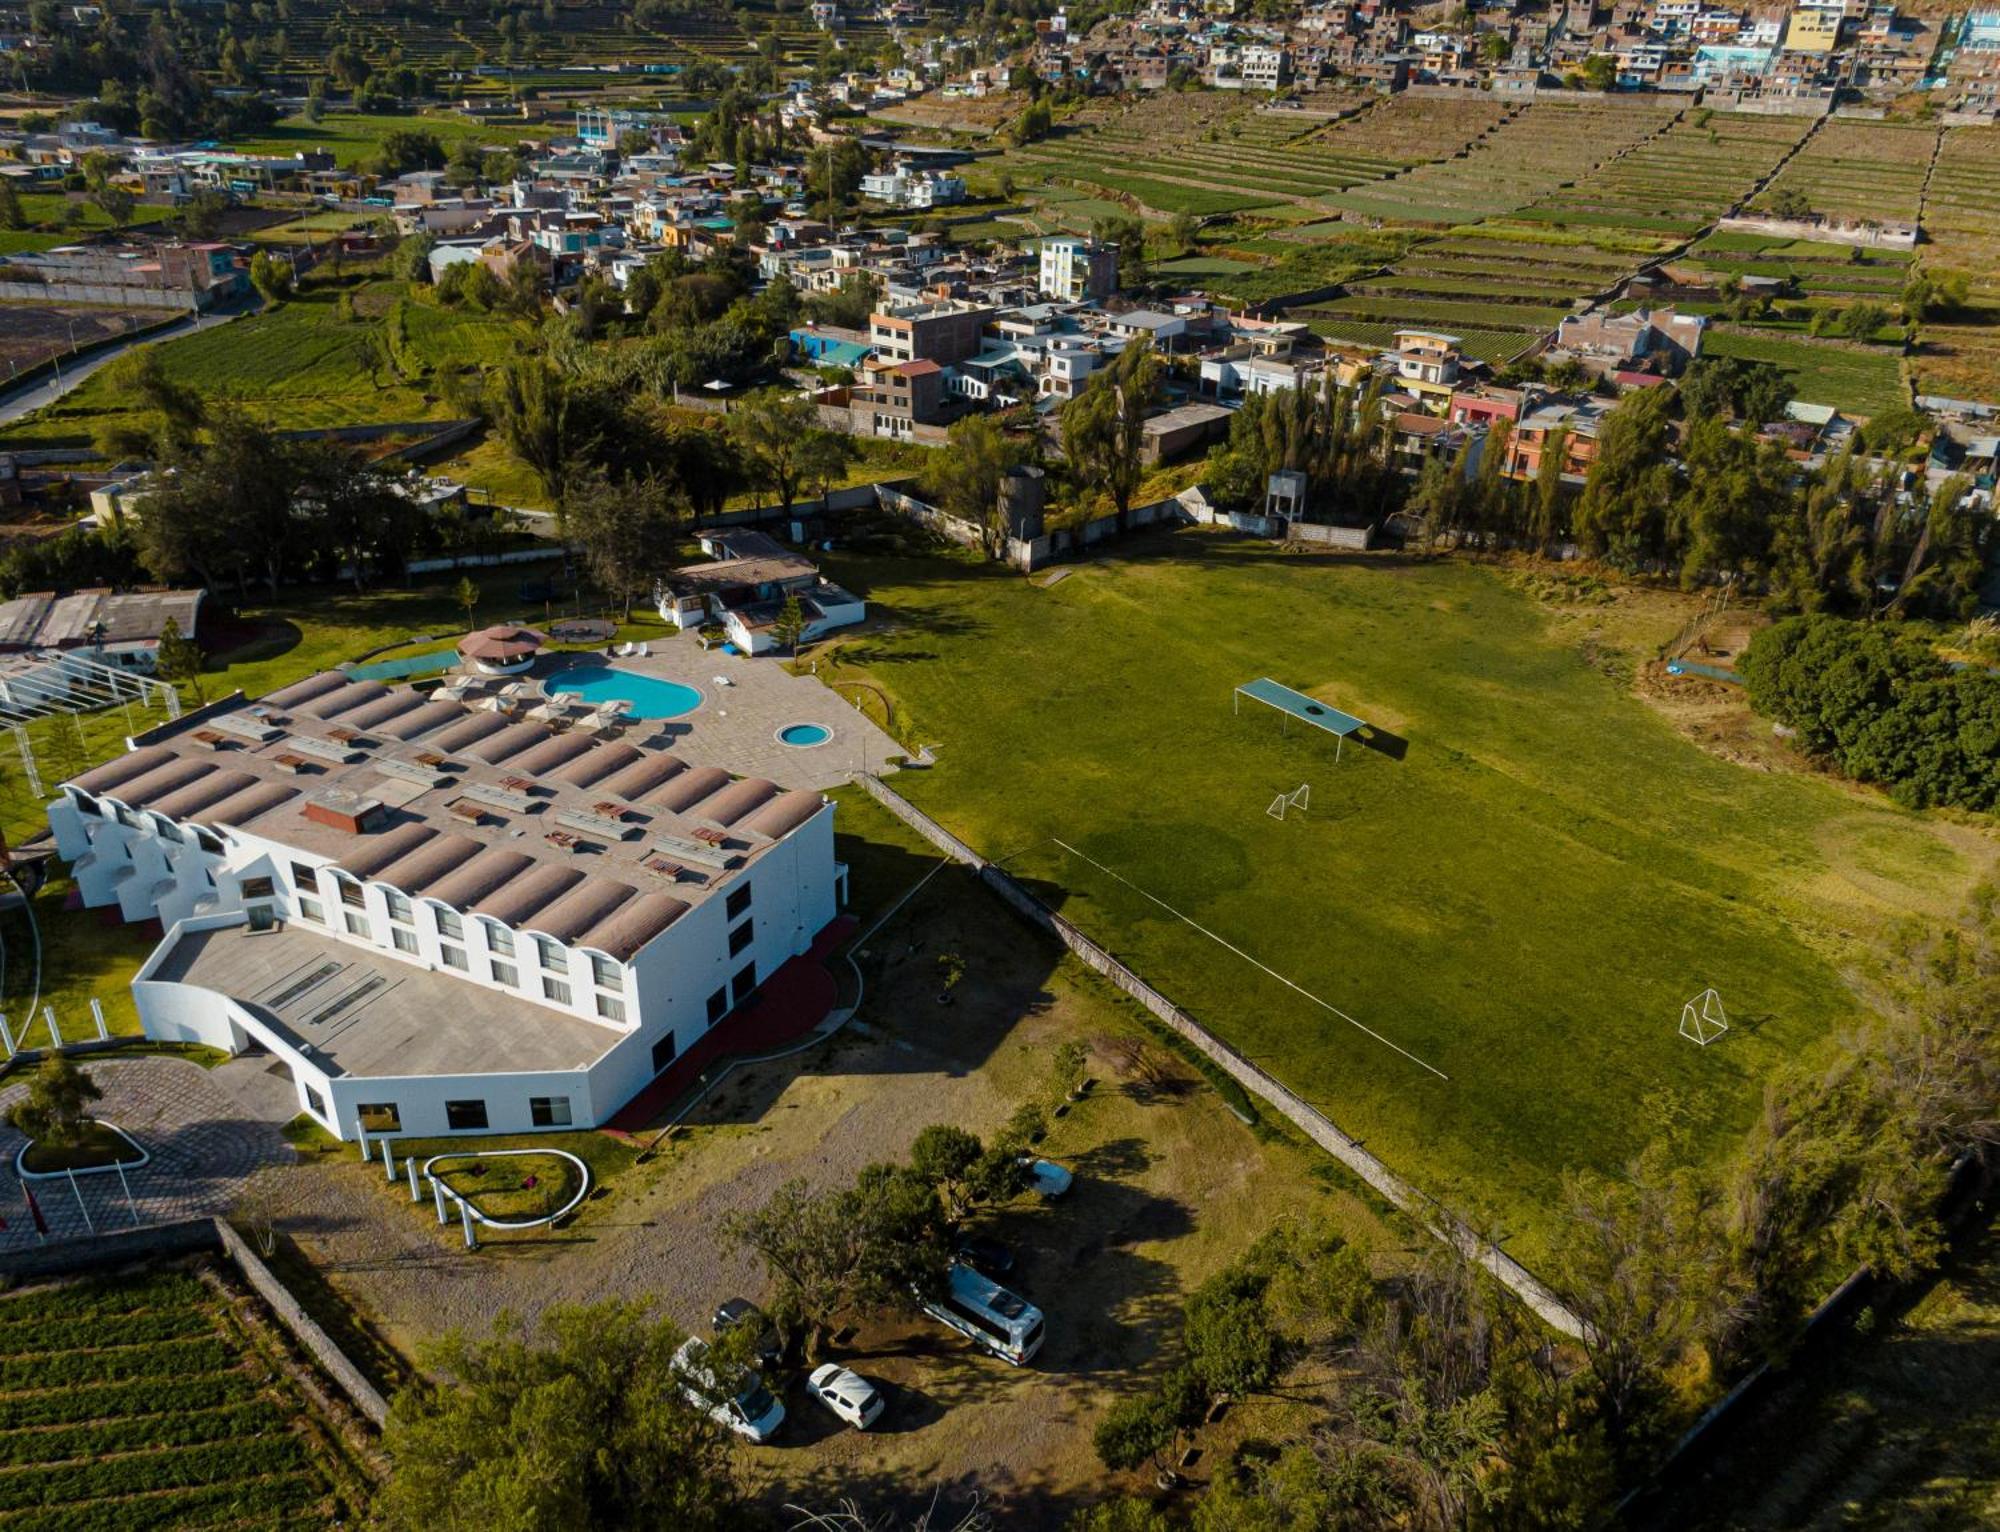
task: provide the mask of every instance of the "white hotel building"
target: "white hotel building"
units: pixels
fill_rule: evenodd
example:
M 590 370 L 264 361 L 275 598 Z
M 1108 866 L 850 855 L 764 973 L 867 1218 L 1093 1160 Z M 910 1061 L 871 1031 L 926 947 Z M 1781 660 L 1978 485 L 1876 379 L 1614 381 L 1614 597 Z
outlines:
M 261 1046 L 289 1068 L 303 1109 L 342 1138 L 600 1126 L 791 958 L 806 952 L 845 898 L 845 868 L 835 864 L 831 801 L 642 748 L 325 672 L 262 699 L 200 714 L 142 736 L 131 751 L 64 784 L 48 820 L 87 906 L 117 906 L 128 921 L 158 916 L 166 934 L 132 985 L 146 1035 L 238 1052 Z

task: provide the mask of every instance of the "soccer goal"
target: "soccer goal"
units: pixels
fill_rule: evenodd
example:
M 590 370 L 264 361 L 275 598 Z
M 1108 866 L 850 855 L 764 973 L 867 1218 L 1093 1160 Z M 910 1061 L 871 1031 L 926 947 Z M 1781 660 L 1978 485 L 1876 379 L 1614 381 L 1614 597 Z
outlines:
M 1678 1034 L 1704 1047 L 1717 1040 L 1730 1029 L 1721 997 L 1716 989 L 1710 987 L 1684 1004 Z
M 1283 821 L 1288 812 L 1304 813 L 1309 806 L 1310 784 L 1302 784 L 1290 793 L 1281 793 L 1275 796 L 1267 811 L 1267 816 Z

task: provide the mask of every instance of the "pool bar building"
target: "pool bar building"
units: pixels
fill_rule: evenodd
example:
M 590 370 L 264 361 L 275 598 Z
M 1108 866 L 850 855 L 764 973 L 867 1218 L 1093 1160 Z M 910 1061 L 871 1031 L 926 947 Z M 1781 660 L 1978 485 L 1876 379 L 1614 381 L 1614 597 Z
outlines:
M 239 1053 L 265 1049 L 291 1074 L 300 1108 L 343 1139 L 599 1126 L 814 941 L 845 899 L 846 870 L 835 862 L 832 801 L 616 739 L 595 738 L 327 672 L 249 703 L 239 696 L 136 738 L 131 751 L 64 784 L 47 817 L 86 905 L 161 922 L 165 934 L 132 985 L 145 1034 Z

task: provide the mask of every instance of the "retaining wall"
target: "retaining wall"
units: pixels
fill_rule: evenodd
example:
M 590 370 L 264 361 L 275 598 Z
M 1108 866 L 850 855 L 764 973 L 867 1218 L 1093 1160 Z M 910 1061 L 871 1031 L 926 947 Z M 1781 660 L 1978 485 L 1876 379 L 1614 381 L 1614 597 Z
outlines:
M 1388 1199 L 1470 1260 L 1478 1262 L 1553 1328 L 1573 1337 L 1583 1333 L 1582 1322 L 1526 1268 L 1477 1234 L 1441 1204 L 1403 1180 L 1341 1130 L 1329 1118 L 1243 1056 L 1058 913 L 1048 908 L 1005 870 L 991 864 L 954 835 L 872 775 L 859 778 L 869 795 L 943 851 L 976 870 L 983 881 L 1022 918 L 1056 936 L 1071 952 L 1141 1004 L 1160 1021 Z

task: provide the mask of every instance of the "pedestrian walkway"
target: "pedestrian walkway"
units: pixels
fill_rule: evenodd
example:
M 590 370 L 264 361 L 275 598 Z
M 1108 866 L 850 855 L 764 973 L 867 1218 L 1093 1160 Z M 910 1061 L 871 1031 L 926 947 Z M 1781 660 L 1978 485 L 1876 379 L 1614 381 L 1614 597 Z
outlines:
M 103 1093 L 90 1115 L 116 1125 L 151 1154 L 150 1163 L 124 1174 L 102 1173 L 25 1184 L 15 1173 L 16 1157 L 26 1140 L 10 1126 L 0 1126 L 0 1253 L 139 1226 L 226 1213 L 251 1175 L 266 1165 L 291 1164 L 295 1157 L 276 1122 L 252 1117 L 206 1069 L 186 1060 L 153 1056 L 83 1064 Z M 26 1093 L 25 1074 L 0 1089 L 0 1112 Z M 40 1233 L 26 1193 L 31 1188 L 47 1234 Z

